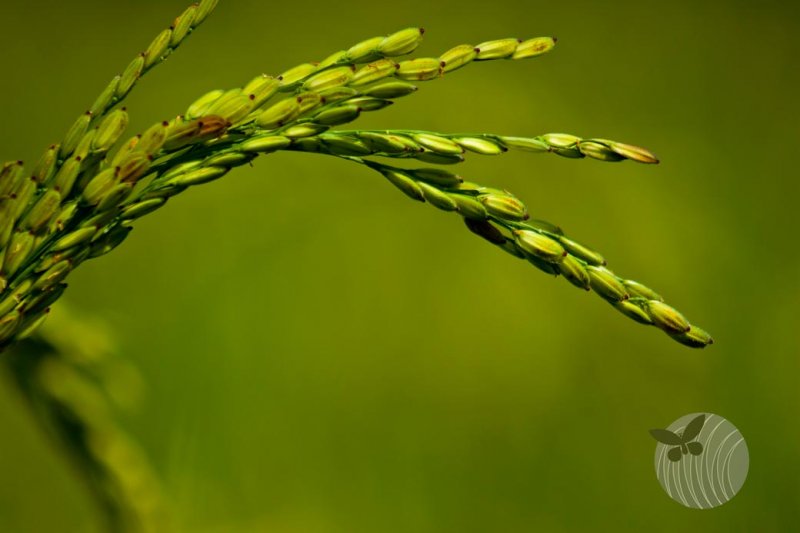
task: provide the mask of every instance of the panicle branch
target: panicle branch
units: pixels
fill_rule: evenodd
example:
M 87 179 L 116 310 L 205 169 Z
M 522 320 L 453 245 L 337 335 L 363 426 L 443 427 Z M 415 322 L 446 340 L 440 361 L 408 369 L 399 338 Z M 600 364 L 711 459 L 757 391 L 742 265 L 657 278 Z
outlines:
M 557 227 L 543 221 L 530 221 L 524 204 L 508 192 L 464 182 L 458 175 L 440 168 L 399 169 L 367 158 L 375 156 L 444 165 L 462 162 L 466 154 L 498 155 L 510 150 L 553 153 L 568 158 L 590 158 L 610 162 L 628 160 L 650 164 L 659 162 L 647 149 L 600 138 L 583 138 L 561 133 L 519 137 L 481 133 L 449 134 L 417 130 L 339 130 L 335 127 L 357 120 L 363 112 L 378 111 L 417 91 L 416 82 L 432 81 L 474 62 L 537 57 L 554 49 L 555 38 L 500 39 L 473 45 L 459 45 L 437 56 L 398 60 L 417 49 L 425 32 L 420 28 L 407 28 L 389 35 L 370 38 L 335 53 L 317 63 L 303 63 L 276 76 L 260 75 L 239 89 L 209 91 L 191 104 L 182 115 L 156 124 L 115 148 L 128 125 L 128 111 L 118 106 L 143 74 L 169 56 L 216 6 L 216 0 L 194 3 L 109 85 L 89 111 L 77 119 L 61 143 L 50 146 L 29 176 L 18 161 L 0 166 L 0 348 L 33 334 L 66 288 L 65 279 L 83 261 L 106 254 L 127 239 L 135 220 L 165 206 L 169 199 L 188 188 L 219 179 L 234 168 L 251 163 L 257 156 L 281 150 L 315 152 L 348 159 L 379 172 L 408 196 L 459 214 L 472 232 L 550 274 L 559 275 L 581 288 L 592 290 L 624 314 L 640 322 L 657 326 L 685 345 L 701 347 L 711 343 L 711 337 L 688 321 L 647 287 L 613 274 L 599 254 L 564 236 Z

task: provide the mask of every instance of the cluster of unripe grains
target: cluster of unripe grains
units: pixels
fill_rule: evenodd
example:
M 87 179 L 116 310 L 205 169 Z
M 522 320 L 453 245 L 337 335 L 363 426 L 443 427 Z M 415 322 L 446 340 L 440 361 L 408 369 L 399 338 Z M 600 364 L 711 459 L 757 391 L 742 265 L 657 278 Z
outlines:
M 413 159 L 436 165 L 459 164 L 467 153 L 496 156 L 510 149 L 553 153 L 569 158 L 657 163 L 657 159 L 646 149 L 603 139 L 585 139 L 565 134 L 547 134 L 529 138 L 481 134 L 446 134 L 418 131 L 345 131 L 332 129 L 355 120 L 363 113 L 380 110 L 417 91 L 416 82 L 435 80 L 477 61 L 533 58 L 553 49 L 554 38 L 503 39 L 455 47 L 434 58 L 396 59 L 416 50 L 425 32 L 418 27 L 362 41 L 319 62 L 299 65 L 277 76 L 260 75 L 241 88 L 206 93 L 175 119 L 158 123 L 117 147 L 129 120 L 121 103 L 141 76 L 171 53 L 214 8 L 216 0 L 205 0 L 190 7 L 117 77 L 70 129 L 61 143 L 51 146 L 29 174 L 18 161 L 4 164 L 0 173 L 0 343 L 4 346 L 33 333 L 66 287 L 63 279 L 83 261 L 108 253 L 127 238 L 134 220 L 164 206 L 169 198 L 190 187 L 214 180 L 264 154 L 282 150 L 313 152 L 343 158 L 377 171 L 410 197 L 461 215 L 470 231 L 550 274 L 562 276 L 576 286 L 595 292 L 621 312 L 639 322 L 656 326 L 687 346 L 702 347 L 713 342 L 708 334 L 690 323 L 650 288 L 614 275 L 600 255 L 563 235 L 559 228 L 545 222 L 528 220 L 526 207 L 508 192 L 465 182 L 458 174 L 439 168 L 400 169 L 366 158 L 373 157 Z

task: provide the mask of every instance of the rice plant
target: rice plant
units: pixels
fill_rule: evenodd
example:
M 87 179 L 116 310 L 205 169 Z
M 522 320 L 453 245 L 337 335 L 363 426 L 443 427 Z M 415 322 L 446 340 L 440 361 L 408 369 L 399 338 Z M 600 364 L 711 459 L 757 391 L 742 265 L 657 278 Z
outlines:
M 714 342 L 706 332 L 691 323 L 652 289 L 613 273 L 601 254 L 565 235 L 557 225 L 530 217 L 524 203 L 510 192 L 468 181 L 454 168 L 467 157 L 499 156 L 510 150 L 553 154 L 569 159 L 658 164 L 657 158 L 647 149 L 610 140 L 555 133 L 526 136 L 405 130 L 343 129 L 363 113 L 376 112 L 416 93 L 421 84 L 435 81 L 479 61 L 531 59 L 550 52 L 556 45 L 555 38 L 502 39 L 456 46 L 434 57 L 405 58 L 422 44 L 423 28 L 406 28 L 389 35 L 372 37 L 315 62 L 301 64 L 277 75 L 258 75 L 240 88 L 208 91 L 176 116 L 124 140 L 129 118 L 124 100 L 148 71 L 165 61 L 212 12 L 218 1 L 204 0 L 187 8 L 114 78 L 69 128 L 61 141 L 48 147 L 39 161 L 28 170 L 20 160 L 0 164 L 0 351 L 15 347 L 3 357 L 11 378 L 39 421 L 68 452 L 106 518 L 109 531 L 164 531 L 159 485 L 143 454 L 115 420 L 115 384 L 105 382 L 108 349 L 95 325 L 85 326 L 63 311 L 47 330 L 38 330 L 64 292 L 68 275 L 84 261 L 110 253 L 128 237 L 136 220 L 164 207 L 171 198 L 190 188 L 216 180 L 259 157 L 280 151 L 309 152 L 343 160 L 371 170 L 410 198 L 461 217 L 468 230 L 511 255 L 587 291 L 593 291 L 621 313 L 642 324 L 654 325 L 685 346 L 702 348 Z
M 594 291 L 615 309 L 639 323 L 655 326 L 686 346 L 703 347 L 713 342 L 709 334 L 691 323 L 650 288 L 614 274 L 601 254 L 563 234 L 555 224 L 530 218 L 525 205 L 510 192 L 465 180 L 453 167 L 468 155 L 497 156 L 509 150 L 549 153 L 572 159 L 588 158 L 607 162 L 632 161 L 649 165 L 659 162 L 649 150 L 615 141 L 556 133 L 528 137 L 473 133 L 450 133 L 408 130 L 343 130 L 336 127 L 356 121 L 362 113 L 375 112 L 417 92 L 417 83 L 432 82 L 480 61 L 531 59 L 550 52 L 557 42 L 551 37 L 495 39 L 474 45 L 462 44 L 433 57 L 403 58 L 416 50 L 425 32 L 420 28 L 406 28 L 389 35 L 369 38 L 318 61 L 301 64 L 275 76 L 258 75 L 242 87 L 205 93 L 174 118 L 159 123 L 120 143 L 129 121 L 124 99 L 147 72 L 164 61 L 207 17 L 216 6 L 216 0 L 204 0 L 189 7 L 113 80 L 69 129 L 62 140 L 46 149 L 39 162 L 27 171 L 21 161 L 6 162 L 0 169 L 0 345 L 2 349 L 33 334 L 65 290 L 67 276 L 83 262 L 109 253 L 128 237 L 136 220 L 165 206 L 171 198 L 190 188 L 218 179 L 261 156 L 281 150 L 312 152 L 343 159 L 374 171 L 410 198 L 460 216 L 470 231 L 549 275 L 560 276 L 581 289 Z M 410 169 L 393 162 L 400 159 L 417 161 L 421 165 Z

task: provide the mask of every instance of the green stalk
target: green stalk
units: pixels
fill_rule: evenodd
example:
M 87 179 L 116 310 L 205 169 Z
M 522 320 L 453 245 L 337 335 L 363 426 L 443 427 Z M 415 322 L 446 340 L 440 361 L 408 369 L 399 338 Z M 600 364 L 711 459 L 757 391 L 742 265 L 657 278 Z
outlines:
M 642 324 L 657 326 L 675 340 L 690 347 L 703 347 L 713 343 L 713 339 L 702 329 L 693 325 L 678 311 L 665 303 L 660 295 L 641 283 L 618 276 L 607 267 L 606 260 L 596 251 L 564 235 L 558 226 L 542 220 L 531 221 L 524 204 L 508 192 L 464 182 L 460 176 L 434 168 L 403 169 L 353 156 L 338 157 L 364 166 L 380 173 L 411 199 L 429 203 L 440 210 L 456 212 L 462 217 L 469 230 L 515 257 L 526 260 L 539 269 L 556 277 L 562 276 L 573 285 L 588 291 L 592 290 L 624 315 Z
M 647 164 L 655 164 L 659 161 L 653 154 L 644 148 L 605 139 L 592 138 L 584 139 L 570 134 L 550 133 L 532 137 L 517 137 L 480 133 L 462 133 L 450 134 L 418 130 L 340 130 L 321 135 L 313 136 L 291 144 L 286 149 L 301 151 L 313 151 L 337 155 L 350 155 L 339 151 L 360 152 L 364 155 L 398 158 L 413 158 L 425 161 L 437 157 L 441 159 L 434 162 L 455 163 L 462 161 L 468 152 L 483 155 L 499 155 L 511 150 L 546 153 L 553 153 L 571 159 L 589 158 L 609 162 L 629 160 Z

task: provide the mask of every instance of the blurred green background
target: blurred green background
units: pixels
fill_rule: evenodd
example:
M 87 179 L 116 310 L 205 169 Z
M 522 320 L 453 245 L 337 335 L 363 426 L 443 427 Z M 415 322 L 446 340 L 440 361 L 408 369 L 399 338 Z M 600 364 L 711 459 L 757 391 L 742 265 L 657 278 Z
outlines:
M 459 219 L 410 201 L 378 176 L 348 163 L 305 154 L 272 154 L 214 184 L 191 190 L 139 224 L 124 247 L 77 270 L 67 294 L 72 306 L 105 319 L 117 336 L 121 354 L 139 368 L 148 387 L 146 403 L 126 422 L 161 474 L 178 531 L 208 532 L 789 531 L 800 521 L 800 376 L 798 322 L 797 170 L 798 4 L 787 2 L 546 2 L 532 1 L 278 2 L 223 0 L 214 15 L 166 65 L 153 71 L 131 95 L 132 132 L 178 113 L 207 89 L 239 86 L 260 72 L 275 73 L 370 37 L 415 24 L 428 29 L 420 55 L 436 55 L 453 45 L 511 36 L 557 35 L 560 41 L 554 53 L 532 61 L 477 64 L 422 87 L 419 93 L 359 122 L 357 127 L 389 127 L 531 135 L 560 131 L 641 144 L 662 158 L 659 167 L 566 160 L 555 156 L 515 153 L 499 158 L 471 158 L 460 170 L 472 180 L 510 189 L 526 202 L 534 216 L 558 223 L 572 236 L 603 251 L 615 272 L 651 285 L 717 339 L 707 351 L 690 351 L 652 328 L 638 327 L 598 300 L 501 253 L 465 231 Z M 54 143 L 113 75 L 185 6 L 185 0 L 42 2 L 3 0 L 1 7 L 0 159 L 34 160 L 47 144 Z M 96 532 L 93 505 L 73 471 L 33 422 L 13 387 L 2 381 L 0 392 L 0 532 Z M 654 442 L 646 431 L 698 410 L 720 414 L 738 426 L 748 441 L 752 466 L 743 490 L 731 503 L 710 512 L 685 509 L 664 495 L 653 473 Z

